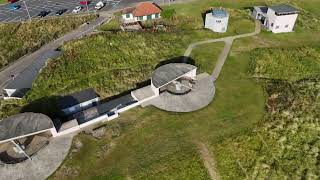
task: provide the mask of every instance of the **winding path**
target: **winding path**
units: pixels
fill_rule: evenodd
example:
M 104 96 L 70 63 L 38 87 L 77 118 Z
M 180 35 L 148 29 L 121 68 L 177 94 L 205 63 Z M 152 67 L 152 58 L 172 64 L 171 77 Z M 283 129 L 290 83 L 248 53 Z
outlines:
M 234 40 L 236 39 L 254 36 L 260 33 L 261 29 L 261 27 L 260 22 L 256 21 L 255 22 L 255 31 L 251 33 L 249 33 L 238 35 L 232 36 L 216 39 L 211 39 L 190 44 L 184 54 L 184 57 L 189 57 L 191 54 L 192 50 L 196 47 L 200 45 L 211 43 L 219 42 L 223 42 L 226 44 L 225 45 L 222 51 L 219 56 L 215 67 L 211 75 L 214 82 L 218 77 L 227 58 L 232 46 Z M 220 179 L 219 175 L 216 171 L 214 159 L 210 154 L 210 153 L 207 147 L 204 143 L 198 142 L 197 145 L 198 146 L 200 155 L 203 161 L 204 165 L 207 170 L 209 175 L 212 180 L 218 180 Z
M 216 39 L 211 39 L 203 41 L 197 42 L 190 44 L 184 54 L 185 57 L 189 57 L 191 53 L 194 48 L 200 45 L 218 42 L 224 42 L 225 44 L 224 48 L 220 54 L 217 61 L 215 68 L 211 74 L 214 80 L 215 81 L 218 77 L 227 58 L 232 46 L 234 40 L 236 39 L 243 38 L 247 37 L 254 36 L 260 33 L 261 29 L 261 27 L 260 22 L 256 21 L 255 22 L 255 31 L 251 33 L 249 33 L 238 35 L 232 36 Z

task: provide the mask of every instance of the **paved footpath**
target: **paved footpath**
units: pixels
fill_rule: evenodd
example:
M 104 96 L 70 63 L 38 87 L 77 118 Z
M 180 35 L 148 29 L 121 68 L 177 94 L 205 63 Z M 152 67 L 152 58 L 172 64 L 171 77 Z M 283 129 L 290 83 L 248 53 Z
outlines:
M 217 61 L 215 68 L 212 73 L 212 76 L 215 81 L 218 77 L 227 58 L 232 46 L 234 40 L 236 39 L 243 38 L 247 37 L 254 36 L 260 33 L 261 29 L 261 26 L 259 22 L 257 21 L 255 21 L 255 31 L 251 33 L 249 33 L 238 35 L 232 36 L 216 39 L 211 39 L 203 41 L 197 42 L 190 44 L 184 54 L 185 57 L 189 57 L 191 53 L 194 48 L 200 45 L 218 42 L 224 42 L 225 44 L 224 48 L 220 54 Z

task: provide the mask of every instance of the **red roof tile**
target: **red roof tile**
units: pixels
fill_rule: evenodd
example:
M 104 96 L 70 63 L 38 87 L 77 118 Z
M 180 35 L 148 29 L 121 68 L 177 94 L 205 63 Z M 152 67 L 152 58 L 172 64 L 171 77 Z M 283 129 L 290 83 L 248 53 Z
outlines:
M 135 8 L 125 8 L 123 11 L 123 13 L 131 13 L 136 17 L 141 16 L 145 16 L 153 14 L 161 13 L 162 10 L 155 4 L 151 2 L 141 2 L 143 3 L 139 3 Z

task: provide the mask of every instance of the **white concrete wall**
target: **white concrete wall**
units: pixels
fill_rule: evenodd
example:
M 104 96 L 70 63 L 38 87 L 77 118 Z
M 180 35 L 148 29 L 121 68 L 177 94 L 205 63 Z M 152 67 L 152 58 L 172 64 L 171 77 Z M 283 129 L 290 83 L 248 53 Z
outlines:
M 212 17 L 212 13 L 207 13 L 206 15 L 205 24 L 205 28 L 212 30 L 212 31 L 222 33 L 227 31 L 228 23 L 229 16 L 222 18 L 217 17 L 213 16 Z
M 9 97 L 10 97 L 15 93 L 17 89 L 4 89 L 6 92 L 8 96 Z
M 298 14 L 285 15 L 277 16 L 273 10 L 269 8 L 267 13 L 268 21 L 266 25 L 267 28 L 274 33 L 292 32 L 294 28 L 294 26 L 298 16 Z
M 137 103 L 134 103 L 125 107 L 118 110 L 116 111 L 119 113 L 121 113 L 133 108 L 139 105 L 139 102 L 135 102 Z
M 134 21 L 134 18 L 132 13 L 128 13 L 129 17 L 127 19 L 127 14 L 122 14 L 122 19 L 126 21 Z
M 155 95 L 159 95 L 159 88 L 157 88 L 153 85 L 152 78 L 151 80 L 151 88 Z
M 126 22 L 141 21 L 145 21 L 147 20 L 147 16 L 142 16 L 142 19 L 139 18 L 141 17 L 137 17 L 133 16 L 134 15 L 130 13 L 130 17 L 128 18 L 127 19 L 126 14 L 124 14 L 122 15 L 122 19 Z M 152 14 L 151 17 L 152 21 L 154 19 L 159 19 L 161 18 L 161 14 L 159 12 L 159 18 L 156 18 L 156 14 Z
M 58 135 L 58 134 L 55 127 L 54 127 L 50 129 L 50 131 L 53 137 L 59 136 Z
M 183 76 L 185 76 L 193 79 L 197 78 L 196 77 L 197 68 L 194 69 Z

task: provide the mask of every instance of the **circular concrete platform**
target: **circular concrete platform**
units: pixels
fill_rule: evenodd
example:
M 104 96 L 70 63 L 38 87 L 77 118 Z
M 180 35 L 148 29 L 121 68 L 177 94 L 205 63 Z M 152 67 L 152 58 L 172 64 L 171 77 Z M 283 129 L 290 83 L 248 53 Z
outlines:
M 190 112 L 198 110 L 203 108 L 207 106 L 213 99 L 215 92 L 215 87 L 213 82 L 213 78 L 209 75 L 205 73 L 197 75 L 195 83 L 193 86 L 192 90 L 188 93 L 183 95 L 175 95 L 168 92 L 164 92 L 162 93 L 157 97 L 153 99 L 148 102 L 147 103 L 156 107 L 163 110 L 174 112 Z
M 14 164 L 0 164 L 0 169 L 1 179 L 20 180 L 20 179 L 29 180 L 41 180 L 45 179 L 53 173 L 60 165 L 63 161 L 67 155 L 71 146 L 72 142 L 73 134 L 60 137 L 51 138 L 49 144 L 32 156 L 32 160 L 27 160 L 20 163 Z

